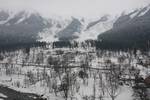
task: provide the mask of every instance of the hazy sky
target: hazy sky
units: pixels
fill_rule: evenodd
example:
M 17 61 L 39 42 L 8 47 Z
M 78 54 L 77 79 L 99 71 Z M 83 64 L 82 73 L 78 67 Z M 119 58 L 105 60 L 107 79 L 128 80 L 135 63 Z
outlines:
M 67 16 L 73 15 L 71 16 L 84 16 L 82 17 L 89 16 L 96 16 L 104 14 L 116 14 L 121 13 L 121 12 L 126 10 L 126 11 L 144 6 L 144 5 L 148 5 L 150 2 L 150 0 L 0 0 L 0 8 L 7 8 L 16 10 L 27 9 L 29 10 L 32 9 L 36 10 L 40 12 L 44 15 L 48 16 L 52 14 L 55 14 Z

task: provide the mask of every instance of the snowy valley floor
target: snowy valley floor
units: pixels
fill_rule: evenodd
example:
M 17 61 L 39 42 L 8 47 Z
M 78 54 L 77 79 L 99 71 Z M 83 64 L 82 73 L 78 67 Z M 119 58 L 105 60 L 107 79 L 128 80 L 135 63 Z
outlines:
M 40 100 L 44 100 L 44 98 L 48 100 L 143 100 L 145 94 L 145 100 L 149 100 L 150 95 L 149 92 L 149 88 L 147 88 L 143 80 L 139 81 L 135 79 L 140 79 L 140 78 L 144 79 L 150 75 L 149 65 L 145 65 L 139 64 L 140 61 L 144 61 L 148 58 L 147 55 L 142 55 L 142 53 L 137 53 L 137 56 L 128 52 L 118 51 L 120 52 L 106 51 L 97 51 L 93 48 L 77 48 L 73 49 L 67 48 L 58 48 L 54 49 L 50 48 L 31 48 L 31 50 L 27 53 L 21 50 L 10 52 L 1 53 L 0 55 L 4 57 L 4 59 L 0 61 L 0 100 L 38 100 L 39 96 L 42 95 Z M 135 86 L 142 87 L 140 86 L 146 87 L 143 92 L 141 89 L 134 89 Z

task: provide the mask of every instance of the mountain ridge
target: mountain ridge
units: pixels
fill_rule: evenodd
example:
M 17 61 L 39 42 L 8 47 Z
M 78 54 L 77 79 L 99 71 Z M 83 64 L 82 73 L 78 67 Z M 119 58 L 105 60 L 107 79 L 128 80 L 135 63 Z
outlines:
M 106 42 L 108 46 L 109 44 L 109 48 L 113 48 L 114 45 L 114 47 L 123 48 L 147 48 L 148 46 L 148 42 L 150 39 L 150 6 L 147 6 L 143 8 L 136 11 L 132 12 L 131 13 L 120 16 L 113 25 L 113 28 L 103 33 L 98 36 L 98 40 L 99 40 L 103 41 L 104 45 Z

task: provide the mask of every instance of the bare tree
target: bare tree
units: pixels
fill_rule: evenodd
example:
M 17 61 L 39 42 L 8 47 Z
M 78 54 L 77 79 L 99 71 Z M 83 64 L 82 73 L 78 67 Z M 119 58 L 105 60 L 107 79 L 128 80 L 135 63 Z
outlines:
M 105 87 L 108 93 L 112 100 L 116 100 L 114 99 L 119 95 L 120 91 L 119 82 L 118 75 L 119 75 L 116 70 L 115 68 L 116 67 L 111 65 L 110 68 L 110 72 L 107 77 L 108 77 L 105 84 Z

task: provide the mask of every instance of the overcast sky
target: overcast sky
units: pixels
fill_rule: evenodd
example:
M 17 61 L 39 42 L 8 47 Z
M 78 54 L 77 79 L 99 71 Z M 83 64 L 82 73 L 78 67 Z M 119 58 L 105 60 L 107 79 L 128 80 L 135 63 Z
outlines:
M 118 14 L 122 12 L 123 11 L 127 11 L 144 6 L 144 5 L 148 5 L 150 2 L 150 0 L 0 0 L 0 8 L 7 8 L 15 10 L 28 9 L 28 10 L 32 9 L 36 10 L 40 12 L 44 15 L 49 16 L 52 14 L 54 14 L 66 16 L 84 16 L 82 17 L 91 16 L 98 16 L 104 14 Z

